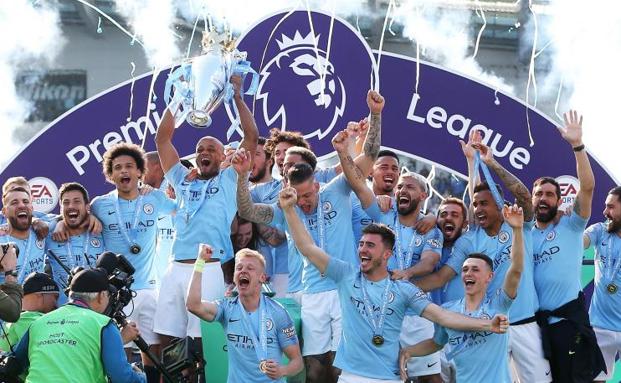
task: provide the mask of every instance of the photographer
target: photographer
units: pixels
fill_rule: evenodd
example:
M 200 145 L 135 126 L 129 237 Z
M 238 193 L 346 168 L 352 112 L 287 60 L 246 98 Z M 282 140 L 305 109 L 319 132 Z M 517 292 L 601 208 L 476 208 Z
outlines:
M 41 316 L 56 309 L 59 292 L 58 286 L 50 276 L 44 273 L 32 273 L 26 277 L 23 286 L 24 295 L 22 305 L 23 311 L 17 321 L 6 326 L 6 330 L 0 339 L 0 350 L 9 352 L 16 345 L 32 323 Z
M 19 319 L 21 310 L 21 302 L 23 294 L 21 286 L 17 282 L 16 268 L 17 264 L 17 258 L 14 246 L 12 244 L 7 247 L 0 245 L 0 265 L 1 269 L 5 274 L 5 281 L 0 287 L 0 320 L 10 322 L 15 322 Z M 7 250 L 5 254 L 5 249 Z
M 69 293 L 70 303 L 43 316 L 34 322 L 21 340 L 15 351 L 15 356 L 22 371 L 29 366 L 26 382 L 71 382 L 80 383 L 84 382 L 103 383 L 108 381 L 125 383 L 146 382 L 145 374 L 133 370 L 126 361 L 121 334 L 116 326 L 109 317 L 102 315 L 109 303 L 108 280 L 106 272 L 100 269 L 82 270 L 73 277 Z M 33 346 L 29 347 L 31 339 Z

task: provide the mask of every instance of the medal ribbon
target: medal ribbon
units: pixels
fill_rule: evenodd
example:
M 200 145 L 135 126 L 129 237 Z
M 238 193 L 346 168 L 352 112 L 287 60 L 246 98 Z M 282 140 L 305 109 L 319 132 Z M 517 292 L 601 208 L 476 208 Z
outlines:
M 396 256 L 398 264 L 399 269 L 402 270 L 409 268 L 413 257 L 413 253 L 414 243 L 417 236 L 416 232 L 414 232 L 407 248 L 405 256 L 402 252 L 401 240 L 402 238 L 402 226 L 399 221 L 399 214 L 395 210 L 395 219 L 394 223 L 395 233 L 395 244 L 397 248 L 397 252 Z
M 182 195 L 182 200 L 183 204 L 182 209 L 185 210 L 186 216 L 186 223 L 195 216 L 198 211 L 205 200 L 206 199 L 210 199 L 211 195 L 207 191 L 211 189 L 212 183 L 216 181 L 217 177 L 217 185 L 219 185 L 219 180 L 220 176 L 219 174 L 215 177 L 213 177 L 207 182 L 203 182 L 203 186 L 202 186 L 199 199 L 195 205 L 197 209 L 190 209 L 190 197 L 191 193 L 190 190 L 191 182 L 185 190 L 185 193 L 181 193 Z
M 481 169 L 485 179 L 489 186 L 489 188 L 497 205 L 500 210 L 504 207 L 504 202 L 498 190 L 489 170 L 489 169 L 485 163 L 481 161 L 479 150 L 475 151 L 474 170 L 475 174 L 478 172 L 479 168 Z
M 37 235 L 31 230 L 30 229 L 28 239 L 26 243 L 25 249 L 25 253 L 23 257 L 23 260 L 20 267 L 18 262 L 16 267 L 20 269 L 18 273 L 18 283 L 22 284 L 24 275 L 28 260 L 29 259 L 32 246 L 32 237 Z
M 393 282 L 388 278 L 386 281 L 386 286 L 382 295 L 382 301 L 380 311 L 377 316 L 377 321 L 373 311 L 373 307 L 370 301 L 366 286 L 367 280 L 365 279 L 360 272 L 359 275 L 365 310 L 368 318 L 367 322 L 372 328 L 374 336 L 382 336 L 383 332 L 383 327 L 386 314 L 389 292 Z
M 268 359 L 267 340 L 267 322 L 266 303 L 263 294 L 260 294 L 259 313 L 260 319 L 258 331 L 257 335 L 250 321 L 250 316 L 243 306 L 239 297 L 238 298 L 238 304 L 242 314 L 241 322 L 245 332 L 249 336 L 253 343 L 254 348 L 258 361 L 261 362 Z
M 70 239 L 65 243 L 65 247 L 69 258 L 72 258 L 74 262 L 71 268 L 78 266 L 85 267 L 84 262 L 80 260 L 80 255 L 78 254 L 74 257 L 72 250 L 71 239 Z M 88 259 L 88 253 L 90 241 L 90 235 L 88 231 L 85 231 L 84 235 L 85 235 L 82 248 L 83 250 L 84 257 L 90 269 L 90 262 Z
M 614 249 L 613 247 L 614 243 L 614 239 L 613 235 L 617 235 L 614 233 L 608 233 L 608 245 L 606 250 L 607 260 L 608 265 L 604 265 L 605 276 L 608 282 L 613 282 L 615 278 L 618 274 L 621 267 L 621 259 L 618 257 L 613 257 L 613 253 Z
M 316 210 L 316 220 L 317 230 L 319 241 L 318 245 L 321 249 L 325 251 L 325 220 L 321 198 L 321 194 L 322 193 L 318 192 L 318 202 Z M 302 212 L 302 216 L 304 216 L 304 224 L 306 228 L 309 233 L 311 232 L 310 228 L 307 223 L 306 215 Z
M 143 196 L 139 195 L 138 199 L 136 201 L 136 207 L 132 218 L 133 222 L 129 230 L 125 225 L 122 219 L 118 193 L 117 192 L 115 200 L 115 207 L 117 218 L 117 222 L 120 230 L 124 236 L 127 242 L 130 246 L 136 245 L 136 230 L 140 217 L 140 212 L 142 208 L 142 202 Z

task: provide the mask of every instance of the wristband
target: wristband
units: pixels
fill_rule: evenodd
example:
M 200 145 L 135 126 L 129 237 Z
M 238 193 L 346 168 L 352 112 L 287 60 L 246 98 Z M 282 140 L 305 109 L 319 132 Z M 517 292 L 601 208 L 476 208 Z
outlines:
M 580 145 L 572 148 L 574 152 L 579 152 L 585 149 L 585 145 L 583 144 Z
M 205 265 L 205 261 L 201 258 L 200 258 L 198 259 L 197 259 L 194 265 L 194 271 L 201 273 L 202 273 Z

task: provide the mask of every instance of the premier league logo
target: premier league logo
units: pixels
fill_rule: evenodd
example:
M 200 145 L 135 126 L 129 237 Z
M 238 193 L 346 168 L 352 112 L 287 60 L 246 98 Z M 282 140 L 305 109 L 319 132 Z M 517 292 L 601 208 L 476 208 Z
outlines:
M 347 23 L 319 12 L 311 12 L 310 19 L 307 11 L 298 11 L 291 14 L 279 14 L 267 19 L 241 39 L 238 49 L 248 52 L 248 57 L 253 59 L 253 67 L 261 75 L 253 108 L 255 118 L 261 134 L 268 137 L 268 130 L 274 128 L 289 131 L 299 131 L 310 142 L 314 152 L 320 157 L 333 151 L 330 141 L 335 132 L 345 128 L 348 121 L 357 121 L 367 116 L 366 93 L 375 84 L 375 58 L 363 37 Z M 269 39 L 265 40 L 265 33 L 269 34 Z
M 310 119 L 295 120 L 291 130 L 301 131 L 307 139 L 316 136 L 321 139 L 331 132 L 337 121 L 343 114 L 346 103 L 346 97 L 345 86 L 337 74 L 337 69 L 334 64 L 330 62 L 326 52 L 317 46 L 318 37 L 310 33 L 303 37 L 297 30 L 292 38 L 282 35 L 281 40 L 277 41 L 280 51 L 265 67 L 261 73 L 261 79 L 257 93 L 257 99 L 263 99 L 262 111 L 264 119 L 269 126 L 276 125 L 280 126 L 282 130 L 288 130 L 288 116 L 292 115 L 289 120 L 302 111 L 304 115 L 316 117 L 308 125 L 301 123 Z M 296 100 L 287 97 L 281 92 L 270 93 L 270 89 L 277 89 L 278 84 L 289 84 L 300 97 Z

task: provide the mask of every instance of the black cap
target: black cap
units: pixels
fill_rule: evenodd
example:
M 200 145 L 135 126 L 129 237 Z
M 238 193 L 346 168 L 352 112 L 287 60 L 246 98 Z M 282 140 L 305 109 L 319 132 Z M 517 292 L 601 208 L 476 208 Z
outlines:
M 59 287 L 55 282 L 48 274 L 36 272 L 33 272 L 26 277 L 23 284 L 23 288 L 24 294 L 41 293 L 59 293 Z
M 73 292 L 87 293 L 90 292 L 98 292 L 108 290 L 109 283 L 108 282 L 107 273 L 102 268 L 95 268 L 93 269 L 83 270 L 77 273 L 72 279 L 70 289 Z

